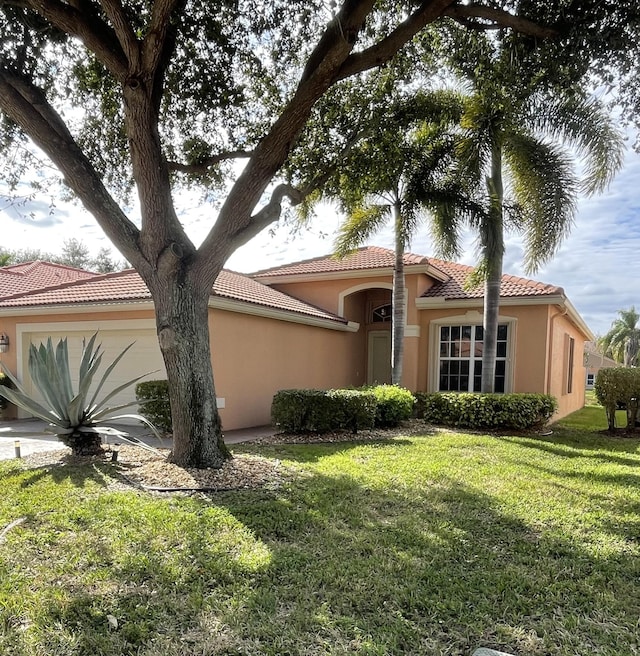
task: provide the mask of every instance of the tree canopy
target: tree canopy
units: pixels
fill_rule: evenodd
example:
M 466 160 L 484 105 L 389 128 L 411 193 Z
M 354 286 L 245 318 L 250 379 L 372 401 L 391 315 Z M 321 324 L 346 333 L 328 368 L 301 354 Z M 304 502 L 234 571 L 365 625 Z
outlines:
M 174 431 L 173 459 L 182 464 L 219 466 L 226 455 L 216 407 L 207 322 L 208 298 L 213 283 L 230 253 L 280 217 L 284 200 L 299 204 L 314 185 L 299 189 L 284 181 L 284 169 L 320 101 L 338 85 L 388 63 L 403 46 L 421 37 L 424 47 L 436 44 L 441 27 L 453 21 L 471 30 L 509 30 L 522 35 L 522 53 L 534 53 L 536 43 L 549 38 L 559 44 L 554 65 L 577 71 L 579 61 L 567 53 L 583 39 L 582 53 L 597 51 L 597 40 L 587 35 L 611 23 L 613 32 L 624 35 L 624 21 L 637 9 L 630 0 L 614 4 L 598 2 L 491 1 L 470 3 L 453 0 L 428 0 L 405 3 L 346 0 L 337 6 L 316 0 L 219 0 L 215 2 L 167 0 L 0 0 L 0 148 L 12 165 L 4 170 L 7 181 L 16 184 L 25 170 L 43 156 L 55 165 L 69 190 L 85 205 L 110 239 L 145 280 L 154 301 L 159 342 L 168 372 Z M 196 184 L 217 201 L 210 232 L 197 249 L 181 224 L 173 199 L 181 184 Z M 127 203 L 135 190 L 140 204 L 141 223 L 130 220 Z

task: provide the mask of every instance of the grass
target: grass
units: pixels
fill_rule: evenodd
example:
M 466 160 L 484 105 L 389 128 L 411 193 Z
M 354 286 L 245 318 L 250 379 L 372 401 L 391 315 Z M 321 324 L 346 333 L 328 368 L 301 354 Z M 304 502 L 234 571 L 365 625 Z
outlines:
M 640 440 L 601 436 L 603 409 L 590 406 L 556 426 L 548 438 L 443 432 L 376 443 L 256 447 L 241 449 L 281 460 L 301 473 L 288 487 L 275 491 L 225 493 L 209 497 L 159 496 L 105 490 L 109 466 L 24 471 L 14 462 L 1 463 L 0 529 L 21 516 L 28 520 L 6 533 L 0 548 L 0 653 L 12 655 L 188 656 L 222 654 L 362 654 L 468 655 L 479 645 L 523 655 L 639 655 L 640 577 Z

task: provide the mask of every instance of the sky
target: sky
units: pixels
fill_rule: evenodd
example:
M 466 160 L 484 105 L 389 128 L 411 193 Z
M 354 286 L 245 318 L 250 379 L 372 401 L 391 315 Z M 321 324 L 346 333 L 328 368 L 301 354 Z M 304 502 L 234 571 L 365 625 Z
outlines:
M 522 245 L 517 235 L 508 235 L 503 269 L 505 273 L 523 276 L 561 287 L 596 336 L 606 333 L 619 310 L 634 306 L 640 311 L 640 155 L 628 148 L 624 167 L 604 194 L 591 198 L 580 198 L 572 231 L 553 259 L 533 275 L 525 275 L 522 264 L 523 256 Z M 87 245 L 94 256 L 101 247 L 111 248 L 117 260 L 120 256 L 102 232 L 91 215 L 78 204 L 63 201 L 41 193 L 23 205 L 14 205 L 0 198 L 1 246 L 5 249 L 37 249 L 51 253 L 61 253 L 64 241 L 73 237 Z M 233 254 L 226 267 L 244 273 L 326 254 L 332 252 L 333 238 L 342 218 L 335 209 L 328 206 L 323 208 L 308 230 L 293 236 L 288 226 L 279 226 L 266 230 Z M 186 193 L 174 199 L 187 233 L 197 246 L 203 240 L 215 217 L 215 208 L 195 195 Z M 422 255 L 434 255 L 426 222 L 414 239 L 410 251 Z M 464 253 L 458 261 L 473 266 L 477 261 L 473 234 L 467 233 L 464 239 Z M 393 248 L 393 234 L 390 225 L 370 241 L 370 245 Z

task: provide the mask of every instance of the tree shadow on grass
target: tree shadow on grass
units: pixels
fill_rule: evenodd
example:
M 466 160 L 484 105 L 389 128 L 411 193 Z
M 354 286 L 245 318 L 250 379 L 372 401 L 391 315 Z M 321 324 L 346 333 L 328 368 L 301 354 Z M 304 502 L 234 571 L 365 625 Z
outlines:
M 365 439 L 359 440 L 354 436 L 354 440 L 348 440 L 332 442 L 307 442 L 260 444 L 254 445 L 247 443 L 233 445 L 233 451 L 237 453 L 244 453 L 257 454 L 267 457 L 276 457 L 282 460 L 289 460 L 301 463 L 315 463 L 329 456 L 344 453 L 365 447 L 369 449 L 377 449 L 400 446 L 412 446 L 413 442 L 408 438 Z
M 519 438 L 511 437 L 499 437 L 501 441 L 512 443 L 521 446 L 568 458 L 581 458 L 593 460 L 604 463 L 609 463 L 630 466 L 640 466 L 640 440 L 624 440 L 624 442 L 604 442 L 602 438 L 577 440 L 564 438 L 561 434 L 550 437 L 523 437 Z M 633 458 L 617 455 L 618 452 L 638 455 L 638 457 Z M 598 453 L 588 453 L 597 449 Z
M 100 505 L 86 507 L 82 534 L 70 538 L 87 540 L 85 568 L 36 583 L 44 588 L 37 622 L 41 641 L 55 654 L 129 654 L 173 656 L 203 654 L 470 654 L 479 644 L 524 655 L 584 653 L 615 625 L 621 643 L 633 639 L 640 583 L 625 576 L 630 564 L 595 556 L 572 536 L 545 535 L 504 511 L 493 497 L 447 477 L 427 481 L 418 490 L 365 485 L 348 476 L 313 474 L 277 491 L 226 493 L 208 497 L 142 498 L 135 509 Z M 121 521 L 121 530 L 104 537 L 91 522 L 94 513 L 104 522 Z M 33 638 L 33 632 L 8 631 L 18 644 Z M 117 620 L 118 628 L 110 628 L 108 614 Z

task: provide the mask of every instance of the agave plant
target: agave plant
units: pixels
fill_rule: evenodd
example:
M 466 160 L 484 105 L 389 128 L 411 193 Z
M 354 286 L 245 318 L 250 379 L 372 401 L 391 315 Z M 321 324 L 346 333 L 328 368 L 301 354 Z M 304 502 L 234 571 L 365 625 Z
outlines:
M 29 348 L 28 366 L 32 381 L 46 404 L 41 404 L 33 399 L 11 373 L 3 367 L 4 372 L 11 380 L 15 388 L 0 387 L 0 395 L 32 415 L 47 422 L 46 432 L 55 434 L 61 442 L 72 449 L 73 455 L 89 455 L 101 453 L 102 436 L 114 437 L 158 453 L 155 449 L 135 437 L 108 424 L 111 420 L 132 419 L 144 423 L 160 439 L 159 433 L 149 421 L 137 414 L 115 414 L 125 408 L 132 406 L 135 402 L 111 406 L 107 405 L 118 393 L 135 383 L 148 374 L 143 374 L 117 387 L 99 400 L 99 396 L 109 375 L 133 344 L 128 345 L 107 368 L 97 384 L 94 392 L 90 396 L 90 388 L 101 364 L 103 355 L 101 344 L 95 345 L 97 332 L 87 341 L 83 339 L 83 348 L 79 374 L 78 391 L 74 392 L 70 372 L 67 340 L 62 338 L 54 348 L 51 338 L 37 346 L 31 344 Z M 21 436 L 42 434 L 12 431 L 12 434 Z

